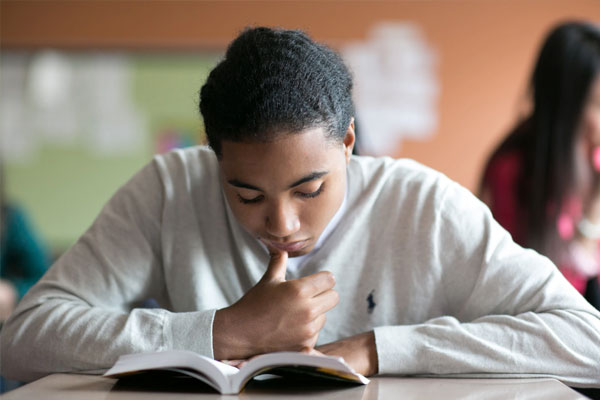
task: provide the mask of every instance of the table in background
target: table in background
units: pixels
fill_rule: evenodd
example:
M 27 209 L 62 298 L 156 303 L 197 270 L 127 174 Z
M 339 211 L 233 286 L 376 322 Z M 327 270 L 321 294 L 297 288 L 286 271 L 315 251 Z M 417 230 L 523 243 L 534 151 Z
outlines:
M 302 387 L 289 381 L 285 383 L 253 382 L 237 397 L 241 399 L 270 399 L 308 398 L 335 400 L 432 399 L 528 399 L 561 400 L 586 398 L 555 379 L 454 379 L 375 377 L 368 386 L 341 387 L 317 386 Z M 214 399 L 225 398 L 200 384 L 193 390 L 147 389 L 137 390 L 122 385 L 115 380 L 98 376 L 70 374 L 54 374 L 19 388 L 2 396 L 4 400 L 34 399 L 61 400 L 79 399 L 94 400 L 98 399 L 109 400 L 144 399 Z M 226 396 L 228 400 L 237 396 Z

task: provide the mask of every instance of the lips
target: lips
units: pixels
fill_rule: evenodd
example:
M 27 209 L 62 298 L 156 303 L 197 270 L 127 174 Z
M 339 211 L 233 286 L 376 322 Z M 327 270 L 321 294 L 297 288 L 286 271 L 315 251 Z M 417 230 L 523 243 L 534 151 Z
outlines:
M 289 253 L 297 252 L 304 248 L 307 244 L 309 240 L 304 240 L 300 241 L 283 243 L 264 240 L 264 242 L 268 247 L 272 247 L 277 249 L 281 251 L 285 251 Z

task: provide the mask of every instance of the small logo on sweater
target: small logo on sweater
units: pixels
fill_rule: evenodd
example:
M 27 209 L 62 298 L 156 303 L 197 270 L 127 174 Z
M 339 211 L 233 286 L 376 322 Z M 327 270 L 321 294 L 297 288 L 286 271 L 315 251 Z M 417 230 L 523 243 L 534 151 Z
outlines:
M 366 300 L 367 300 L 368 306 L 368 313 L 371 315 L 377 303 L 374 300 L 374 294 L 375 290 L 372 290 L 369 294 Z

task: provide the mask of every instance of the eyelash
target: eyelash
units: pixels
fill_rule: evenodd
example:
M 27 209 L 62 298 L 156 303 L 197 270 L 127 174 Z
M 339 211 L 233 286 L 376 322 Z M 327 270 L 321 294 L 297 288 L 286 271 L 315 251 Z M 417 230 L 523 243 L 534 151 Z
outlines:
M 301 193 L 303 192 L 298 193 L 298 195 L 304 198 L 314 198 L 318 196 L 322 193 L 324 187 L 324 183 L 322 183 L 319 188 L 315 191 L 310 193 Z
M 305 193 L 299 192 L 298 195 L 303 198 L 314 198 L 320 195 L 323 191 L 324 187 L 324 182 L 315 192 L 307 193 Z M 260 195 L 252 199 L 246 199 L 241 196 L 238 194 L 237 196 L 239 201 L 244 204 L 252 204 L 260 202 L 264 197 L 263 195 Z

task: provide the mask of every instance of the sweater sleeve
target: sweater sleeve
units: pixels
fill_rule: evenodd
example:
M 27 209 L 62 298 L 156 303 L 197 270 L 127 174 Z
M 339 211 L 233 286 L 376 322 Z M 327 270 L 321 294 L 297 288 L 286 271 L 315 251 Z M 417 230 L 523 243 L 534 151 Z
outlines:
M 442 301 L 449 312 L 424 322 L 411 325 L 376 327 L 375 334 L 380 373 L 479 377 L 546 376 L 557 378 L 572 386 L 600 386 L 600 314 L 583 299 L 549 260 L 532 250 L 524 249 L 513 242 L 510 236 L 492 217 L 488 209 L 469 192 L 456 184 L 449 184 L 437 203 L 435 222 L 420 239 L 431 241 L 433 263 L 429 267 L 437 270 L 435 275 L 440 277 L 432 294 Z
M 27 293 L 3 328 L 1 337 L 2 369 L 3 376 L 24 381 L 34 380 L 51 373 L 66 372 L 98 372 L 111 366 L 121 354 L 172 349 L 188 349 L 212 357 L 212 325 L 214 310 L 180 313 L 169 312 L 169 297 L 166 292 L 161 253 L 161 220 L 165 199 L 162 182 L 155 161 L 139 172 L 112 197 L 88 231 L 55 263 L 44 277 Z M 151 309 L 139 308 L 146 299 L 154 299 L 167 309 Z

